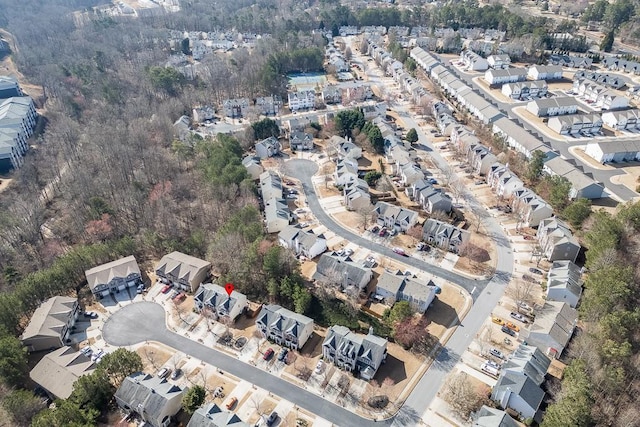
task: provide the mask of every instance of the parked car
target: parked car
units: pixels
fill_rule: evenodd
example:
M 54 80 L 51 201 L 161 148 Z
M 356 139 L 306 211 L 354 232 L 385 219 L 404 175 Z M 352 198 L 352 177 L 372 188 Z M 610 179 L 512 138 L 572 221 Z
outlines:
M 474 183 L 474 185 L 481 185 L 485 183 L 484 180 L 476 180 Z
M 81 353 L 83 354 L 87 357 L 91 357 L 91 356 L 93 352 L 92 348 L 87 346 L 80 350 Z
M 157 377 L 162 378 L 164 378 L 163 379 L 167 377 L 171 374 L 171 370 L 172 369 L 164 367 L 166 368 L 162 368 L 157 374 Z
M 288 349 L 283 347 L 280 351 L 277 358 L 278 361 L 283 361 L 285 360 L 288 353 Z
M 371 230 L 371 232 L 375 233 L 379 232 L 380 228 L 376 225 L 377 226 L 373 226 Z
M 104 350 L 100 350 L 98 351 L 93 353 L 92 357 L 91 355 L 91 360 L 95 362 L 104 355 Z
M 492 316 L 492 322 L 497 324 L 500 325 L 504 325 L 505 323 L 505 321 L 501 318 L 496 316 Z
M 144 292 L 145 288 L 146 287 L 142 284 L 137 287 L 137 294 L 142 294 Z
M 520 328 L 518 326 L 511 322 L 508 322 L 504 325 L 508 328 L 517 332 L 521 331 L 520 330 Z
M 180 302 L 186 299 L 186 294 L 185 292 L 181 292 L 176 296 L 175 300 L 176 302 Z
M 429 178 L 428 180 L 427 178 L 427 181 L 429 184 L 436 185 L 438 184 L 438 181 L 437 180 L 433 178 Z
M 397 230 L 394 228 L 390 230 L 389 233 L 390 236 L 395 236 L 397 234 Z
M 542 275 L 543 273 L 544 272 L 539 269 L 531 267 L 530 269 L 529 267 L 529 272 L 534 273 L 532 274 Z
M 278 418 L 278 416 L 277 412 L 273 411 L 269 416 L 267 419 L 267 426 L 271 426 Z
M 517 336 L 515 331 L 511 329 L 506 326 L 502 326 L 501 331 L 513 337 Z
M 379 237 L 383 237 L 386 236 L 387 232 L 386 228 L 383 227 L 379 232 Z
M 175 300 L 176 298 L 180 293 L 180 291 L 178 290 L 173 290 L 173 292 L 171 294 L 170 299 Z
M 483 363 L 481 366 L 481 370 L 493 376 L 498 376 L 499 374 L 499 368 L 488 363 Z
M 178 369 L 175 369 L 171 375 L 170 379 L 174 380 L 181 376 L 183 372 L 181 369 L 177 368 Z
M 517 306 L 521 309 L 528 311 L 531 311 L 532 309 L 528 304 L 522 301 L 518 301 L 517 304 Z
M 524 323 L 527 323 L 527 320 L 522 314 L 514 312 L 511 312 L 510 315 L 513 318 Z
M 500 365 L 492 360 L 485 360 L 485 362 L 486 364 L 494 367 L 498 369 L 501 367 Z
M 344 254 L 346 256 L 350 256 L 355 252 L 351 249 L 345 249 Z
M 314 372 L 317 374 L 321 374 L 325 367 L 325 366 L 324 362 L 321 360 L 320 359 L 316 365 Z
M 237 397 L 233 397 L 226 406 L 227 409 L 230 410 L 237 404 L 238 400 L 238 398 Z
M 214 390 L 213 397 L 214 395 L 214 399 L 215 398 L 219 397 L 223 395 L 223 387 L 219 386 Z
M 270 360 L 274 353 L 274 351 L 272 348 L 268 348 L 263 355 L 263 359 L 267 361 Z
M 96 319 L 98 318 L 98 314 L 94 312 L 90 311 L 88 312 L 84 312 L 83 315 L 86 318 L 92 319 Z
M 166 284 L 161 290 L 161 293 L 166 294 L 171 290 L 172 286 L 170 284 Z
M 422 242 L 418 242 L 416 246 L 416 248 L 418 251 L 422 251 L 426 245 Z
M 526 240 L 534 240 L 534 237 L 529 235 L 525 235 L 522 237 Z
M 492 355 L 500 359 L 505 359 L 505 357 L 503 353 L 497 349 L 495 348 L 491 348 L 489 352 Z
M 397 254 L 408 257 L 408 255 L 403 249 L 398 247 L 394 247 L 393 249 L 392 247 L 392 251 Z

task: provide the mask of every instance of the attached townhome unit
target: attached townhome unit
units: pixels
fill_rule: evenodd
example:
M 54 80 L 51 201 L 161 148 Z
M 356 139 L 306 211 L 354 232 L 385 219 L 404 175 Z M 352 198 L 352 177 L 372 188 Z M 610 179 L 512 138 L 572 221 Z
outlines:
M 302 90 L 304 91 L 290 92 L 288 94 L 288 103 L 290 111 L 297 111 L 303 109 L 310 109 L 315 107 L 315 102 L 316 98 L 314 90 Z
M 628 61 L 617 57 L 611 56 L 603 59 L 601 63 L 607 70 L 621 71 L 629 73 L 636 75 L 640 74 L 640 63 L 633 61 Z
M 290 147 L 293 150 L 297 151 L 306 150 L 312 150 L 314 145 L 313 140 L 313 135 L 303 132 L 297 132 L 292 132 L 289 137 Z
M 576 113 L 578 109 L 577 101 L 572 97 L 557 97 L 553 98 L 549 98 L 534 100 L 529 102 L 526 107 L 527 111 L 539 117 L 563 115 Z
M 599 114 L 592 113 L 590 114 L 574 114 L 550 118 L 548 122 L 548 127 L 552 130 L 561 135 L 580 136 L 578 135 L 588 136 L 595 135 L 601 132 L 603 121 Z
M 593 59 L 592 58 L 576 56 L 566 55 L 552 54 L 549 59 L 549 65 L 558 65 L 563 67 L 574 68 L 590 69 L 593 63 Z
M 469 162 L 475 173 L 485 176 L 488 172 L 493 164 L 497 162 L 498 157 L 491 153 L 491 149 L 483 145 L 477 145 L 470 150 L 467 155 Z
M 380 366 L 385 361 L 387 354 L 387 340 L 381 337 L 374 335 L 371 328 L 368 335 L 362 335 L 354 333 L 344 326 L 334 325 L 328 329 L 325 339 L 322 345 L 322 355 L 325 360 L 332 363 L 340 368 L 358 375 L 363 379 L 368 381 L 374 378 L 376 373 Z
M 67 343 L 71 332 L 71 328 L 75 325 L 80 309 L 77 299 L 63 296 L 55 296 L 42 303 L 33 313 L 27 326 L 20 337 L 22 344 L 26 347 L 29 352 L 35 352 L 60 348 Z
M 13 77 L 7 76 L 0 76 L 0 99 L 5 99 L 13 97 L 20 97 L 25 96 L 21 88 L 17 79 Z
M 262 159 L 273 157 L 279 154 L 282 148 L 280 143 L 277 138 L 272 136 L 256 143 L 255 145 L 256 155 Z
M 264 210 L 265 226 L 268 233 L 277 233 L 285 229 L 290 224 L 293 219 L 286 200 L 282 199 L 272 198 L 273 199 L 266 200 L 264 206 Z
M 558 156 L 546 161 L 543 167 L 543 172 L 550 175 L 556 175 L 565 177 L 571 184 L 571 188 L 569 194 L 569 198 L 573 200 L 577 198 L 598 199 L 604 197 L 605 193 L 603 185 L 597 182 L 592 178 L 576 168 L 573 164 Z
M 604 110 L 614 110 L 627 108 L 629 104 L 629 99 L 624 96 L 620 96 L 610 89 L 599 83 L 584 79 L 577 86 L 577 94 L 584 97 L 587 102 L 591 104 L 592 107 Z
M 314 323 L 312 319 L 306 316 L 296 313 L 277 305 L 263 305 L 256 319 L 256 327 L 263 337 L 279 345 L 287 347 L 293 350 L 298 350 L 302 348 L 313 332 L 314 327 Z
M 464 65 L 466 69 L 473 71 L 484 71 L 488 69 L 489 65 L 486 59 L 472 51 L 467 49 L 461 52 L 460 58 Z
M 349 290 L 359 292 L 364 291 L 374 275 L 371 268 L 361 262 L 356 262 L 352 260 L 350 256 L 344 256 L 334 252 L 323 253 L 319 259 L 313 279 L 318 282 L 327 285 L 339 286 L 343 290 Z
M 345 186 L 351 183 L 356 183 L 358 179 L 358 169 L 357 162 L 351 159 L 344 159 L 338 161 L 336 165 L 336 169 L 333 175 L 335 185 L 340 186 Z
M 95 370 L 96 364 L 86 355 L 68 346 L 64 346 L 56 350 L 45 355 L 30 372 L 29 377 L 45 391 L 53 399 L 67 399 L 72 395 L 74 383 L 82 376 L 90 374 Z
M 459 103 L 484 124 L 489 124 L 494 122 L 505 115 L 499 110 L 477 93 L 467 88 L 459 92 L 456 97 Z
M 548 356 L 552 358 L 560 358 L 564 350 L 568 344 L 572 336 L 576 326 L 578 318 L 578 314 L 576 309 L 570 307 L 568 303 L 553 301 L 547 301 L 544 305 L 541 310 L 537 311 L 534 323 L 529 328 L 522 331 L 519 336 L 529 345 L 535 346 Z
M 99 298 L 123 291 L 128 287 L 135 287 L 142 284 L 142 276 L 138 265 L 134 256 L 129 256 L 112 262 L 91 268 L 85 271 L 85 275 L 90 289 L 94 296 Z
M 532 80 L 559 80 L 563 78 L 563 71 L 561 66 L 557 65 L 534 65 L 528 69 L 527 77 Z
M 442 190 L 436 188 L 430 183 L 422 179 L 415 182 L 409 187 L 405 188 L 405 192 L 409 197 L 409 198 L 419 204 L 427 213 L 431 214 L 438 211 L 448 213 L 452 210 L 452 202 L 450 197 L 442 192 Z
M 398 270 L 395 272 L 385 270 L 378 280 L 376 287 L 376 294 L 384 299 L 387 304 L 392 306 L 398 301 L 407 301 L 411 305 L 412 309 L 421 314 L 425 313 L 428 308 L 436 297 L 439 288 L 430 280 L 426 282 L 420 281 L 416 276 L 409 272 L 402 272 Z
M 416 62 L 427 74 L 436 66 L 441 64 L 439 60 L 433 55 L 420 47 L 416 47 L 411 50 L 410 55 Z
M 554 217 L 542 220 L 539 225 L 536 236 L 543 255 L 551 262 L 567 260 L 574 263 L 581 249 L 581 245 L 573 235 L 569 227 L 562 221 Z
M 222 410 L 217 404 L 210 402 L 196 410 L 191 417 L 186 427 L 251 427 L 255 424 L 250 424 L 242 421 L 235 413 Z
M 261 174 L 265 171 L 261 164 L 261 160 L 259 157 L 250 155 L 243 158 L 242 163 L 245 168 L 246 168 L 249 175 L 251 179 L 256 180 L 260 179 Z
M 1 100 L 0 107 L 0 126 L 2 126 L 3 121 L 12 119 L 19 120 L 21 124 L 21 128 L 28 138 L 32 136 L 36 124 L 37 114 L 34 103 L 31 97 L 27 96 L 23 96 L 19 97 L 13 97 Z
M 550 204 L 549 204 L 532 191 L 522 187 L 514 192 L 514 197 L 512 201 L 512 209 L 518 216 L 519 222 L 526 227 L 537 227 L 542 220 L 549 218 L 553 216 L 553 209 Z
M 356 210 L 368 208 L 371 204 L 371 197 L 368 184 L 363 179 L 357 179 L 356 181 L 350 182 L 345 185 L 343 190 L 344 204 L 348 210 Z
M 225 288 L 215 283 L 207 283 L 200 286 L 194 295 L 194 309 L 200 313 L 204 313 L 209 317 L 219 321 L 227 320 L 233 322 L 245 309 L 247 305 L 247 299 L 245 295 L 235 290 L 229 295 Z
M 497 54 L 495 55 L 491 55 L 487 57 L 487 62 L 489 66 L 494 69 L 505 69 L 510 67 L 511 63 L 511 58 L 506 54 Z
M 176 288 L 188 291 L 193 292 L 210 276 L 211 263 L 203 260 L 180 252 L 175 251 L 162 257 L 154 269 L 157 277 L 161 278 L 163 283 L 173 284 Z
M 279 115 L 282 109 L 283 105 L 282 98 L 278 95 L 273 95 L 265 97 L 260 97 L 256 98 L 255 104 L 259 114 L 266 116 L 275 116 Z
M 503 84 L 501 90 L 502 94 L 516 100 L 520 100 L 530 98 L 532 99 L 545 97 L 548 92 L 548 86 L 546 81 L 538 80 L 540 81 L 524 81 L 520 82 Z
M 484 78 L 487 83 L 492 86 L 496 86 L 501 85 L 508 83 L 513 83 L 518 82 L 525 81 L 527 76 L 527 70 L 523 68 L 508 68 L 504 69 L 497 69 L 487 70 L 485 73 Z
M 338 104 L 342 102 L 342 90 L 337 86 L 327 86 L 322 90 L 321 95 L 323 103 L 326 105 Z
M 192 115 L 194 123 L 202 123 L 213 120 L 215 117 L 215 109 L 211 106 L 205 105 L 207 106 L 199 106 L 192 109 Z
M 224 100 L 222 106 L 222 110 L 225 116 L 231 118 L 242 118 L 246 117 L 249 111 L 250 103 L 249 98 L 241 98 L 237 99 L 228 99 Z
M 472 427 L 521 427 L 521 424 L 516 421 L 508 414 L 502 410 L 483 405 L 477 413 L 473 414 L 474 423 L 473 423 Z
M 346 139 L 336 135 L 331 137 L 329 144 L 329 150 L 335 152 L 339 159 L 349 159 L 356 160 L 362 157 L 362 149 L 356 145 L 352 142 Z
M 172 418 L 181 410 L 184 390 L 162 378 L 141 372 L 137 372 L 126 377 L 114 395 L 117 404 L 121 409 L 130 414 L 134 413 L 145 423 L 153 427 L 167 427 L 171 424 Z
M 405 186 L 411 185 L 417 181 L 424 179 L 425 175 L 417 163 L 410 162 L 402 165 L 399 172 L 400 180 L 401 184 Z
M 548 275 L 546 297 L 547 301 L 555 301 L 567 303 L 572 308 L 576 308 L 582 294 L 582 288 L 583 282 L 581 278 L 582 274 L 581 268 L 570 261 L 554 261 Z
M 602 119 L 603 123 L 614 130 L 629 131 L 640 129 L 640 110 L 636 109 L 629 109 L 631 110 L 615 111 L 610 111 L 602 113 Z
M 458 253 L 460 246 L 467 242 L 470 238 L 470 233 L 467 231 L 441 221 L 430 218 L 424 223 L 423 230 L 422 239 L 426 242 L 453 253 Z
M 605 86 L 609 87 L 613 89 L 620 89 L 624 87 L 626 83 L 622 77 L 615 74 L 593 72 L 584 70 L 579 70 L 574 74 L 573 79 L 573 88 L 574 92 L 578 92 L 577 88 L 582 84 L 584 79 L 600 83 Z
M 271 171 L 264 171 L 260 176 L 260 189 L 263 200 L 268 200 L 274 198 L 281 199 L 283 196 L 283 188 L 281 179 L 275 172 Z
M 377 216 L 377 224 L 386 227 L 390 229 L 394 229 L 399 232 L 405 232 L 414 225 L 415 225 L 418 219 L 418 213 L 414 211 L 396 206 L 386 202 L 378 202 L 374 207 L 373 211 Z
M 37 115 L 34 104 L 31 98 L 27 96 L 16 96 L 1 101 L 0 106 L 0 171 L 6 171 L 19 168 L 24 163 L 23 156 L 27 151 L 29 147 L 27 142 L 33 133 Z
M 586 144 L 585 153 L 600 163 L 621 163 L 640 160 L 640 141 L 633 141 L 618 139 L 599 142 L 593 142 Z
M 291 250 L 297 255 L 302 255 L 308 259 L 312 259 L 327 251 L 327 241 L 323 234 L 316 235 L 312 230 L 304 231 L 299 225 L 290 225 L 278 234 L 278 240 L 280 245 Z
M 539 409 L 546 393 L 541 388 L 551 361 L 543 354 L 533 346 L 521 345 L 514 352 L 502 367 L 500 376 L 492 391 L 491 398 L 504 408 L 508 408 L 518 413 L 524 419 L 530 418 L 540 422 L 542 415 Z
M 492 189 L 498 197 L 508 199 L 515 193 L 515 191 L 524 187 L 523 182 L 514 174 L 510 170 L 507 166 L 493 164 L 487 176 L 487 183 Z

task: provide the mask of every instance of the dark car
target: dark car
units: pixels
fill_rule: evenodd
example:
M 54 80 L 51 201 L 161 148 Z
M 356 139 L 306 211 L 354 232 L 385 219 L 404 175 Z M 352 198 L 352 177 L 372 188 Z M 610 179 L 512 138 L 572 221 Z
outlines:
M 501 329 L 501 331 L 513 337 L 517 336 L 516 335 L 516 332 L 506 326 L 503 326 Z
M 285 360 L 288 353 L 288 349 L 284 348 L 282 348 L 279 353 L 277 359 L 279 361 L 283 361 Z
M 379 232 L 379 228 L 378 226 L 374 226 L 371 230 L 371 232 L 375 233 Z
M 541 275 L 544 273 L 539 269 L 531 267 L 530 269 L 529 267 L 529 272 L 533 273 L 534 274 Z
M 268 348 L 265 352 L 263 356 L 263 359 L 268 361 L 269 360 L 271 359 L 274 353 L 274 351 L 272 348 Z
M 174 380 L 181 376 L 183 371 L 180 369 L 178 368 L 174 370 L 170 377 L 173 381 Z
M 84 312 L 83 314 L 85 318 L 93 319 L 97 319 L 98 318 L 98 314 L 94 312 Z
M 270 426 L 278 419 L 278 415 L 277 412 L 273 411 L 269 416 L 266 421 L 267 425 Z
M 537 281 L 532 277 L 528 275 L 524 274 L 523 273 L 522 279 L 528 282 L 533 283 L 537 283 Z

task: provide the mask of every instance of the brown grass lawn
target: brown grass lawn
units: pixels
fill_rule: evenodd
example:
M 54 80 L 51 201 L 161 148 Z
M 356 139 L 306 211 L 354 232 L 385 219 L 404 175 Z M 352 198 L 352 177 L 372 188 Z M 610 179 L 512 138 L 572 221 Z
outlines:
M 149 342 L 148 344 L 145 344 L 136 349 L 136 353 L 141 357 L 143 365 L 143 371 L 154 374 L 158 370 L 170 359 L 174 352 L 173 350 L 161 344 L 153 342 Z M 174 369 L 172 365 L 170 369 Z

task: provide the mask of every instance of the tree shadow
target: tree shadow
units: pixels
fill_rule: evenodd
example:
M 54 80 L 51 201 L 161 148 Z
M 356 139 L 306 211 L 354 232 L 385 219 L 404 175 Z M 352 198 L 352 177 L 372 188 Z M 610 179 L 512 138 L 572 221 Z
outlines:
M 460 359 L 460 355 L 456 353 L 451 351 L 445 347 L 442 347 L 436 355 L 435 359 L 432 365 L 433 368 L 440 371 L 447 372 L 451 371 Z

